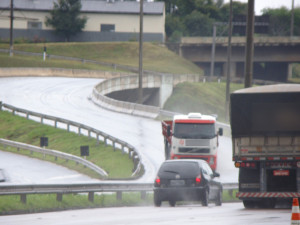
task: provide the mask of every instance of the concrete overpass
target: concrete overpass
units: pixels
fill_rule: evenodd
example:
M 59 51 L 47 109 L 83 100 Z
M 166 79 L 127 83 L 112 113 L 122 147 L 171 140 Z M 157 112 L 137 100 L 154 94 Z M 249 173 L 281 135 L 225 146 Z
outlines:
M 129 114 L 154 118 L 161 114 L 161 109 L 168 98 L 169 98 L 173 91 L 173 87 L 182 82 L 199 82 L 201 78 L 199 75 L 185 74 L 187 75 L 165 74 L 143 74 L 143 104 L 137 104 L 138 86 L 138 76 L 136 75 L 115 77 L 115 78 L 104 80 L 94 87 L 91 98 L 94 103 L 108 109 Z
M 284 82 L 292 75 L 291 67 L 292 63 L 300 63 L 300 37 L 296 37 L 292 38 L 288 37 L 254 37 L 254 53 L 253 74 L 253 78 L 256 79 L 278 81 Z M 183 57 L 197 64 L 205 71 L 205 75 L 210 75 L 210 68 L 212 48 L 212 37 L 189 37 L 187 38 L 182 38 L 179 48 L 179 54 Z M 232 37 L 231 77 L 243 77 L 244 75 L 245 47 L 246 37 Z M 226 76 L 228 37 L 219 37 L 216 39 L 215 56 L 215 76 Z

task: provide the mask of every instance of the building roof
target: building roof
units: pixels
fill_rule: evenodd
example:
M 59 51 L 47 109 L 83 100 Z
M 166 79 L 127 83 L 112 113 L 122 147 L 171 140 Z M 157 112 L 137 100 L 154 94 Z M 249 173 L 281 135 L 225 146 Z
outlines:
M 81 0 L 82 7 L 81 12 L 90 13 L 100 13 L 123 14 L 139 14 L 140 10 L 140 3 L 135 1 L 128 1 L 106 0 Z M 54 2 L 58 2 L 58 0 L 14 0 L 14 8 L 19 10 L 30 11 L 49 11 L 53 9 Z M 158 15 L 164 13 L 164 2 L 144 2 L 143 10 L 145 14 L 149 14 Z M 0 9 L 9 9 L 11 0 L 0 0 Z

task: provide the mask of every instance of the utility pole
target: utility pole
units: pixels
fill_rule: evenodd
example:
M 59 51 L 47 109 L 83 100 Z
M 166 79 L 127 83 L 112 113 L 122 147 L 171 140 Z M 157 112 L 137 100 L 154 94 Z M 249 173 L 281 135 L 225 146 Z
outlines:
M 227 71 L 226 88 L 226 97 L 225 114 L 225 119 L 228 120 L 229 118 L 229 104 L 230 86 L 231 68 L 231 47 L 232 29 L 232 17 L 233 12 L 232 5 L 232 0 L 230 0 L 230 7 L 229 20 L 228 37 L 227 57 Z
M 14 12 L 13 6 L 14 8 L 13 0 L 11 0 L 10 9 L 10 56 L 13 56 L 13 25 L 14 15 L 13 16 Z
M 290 31 L 290 37 L 293 37 L 294 33 L 294 0 L 292 0 L 291 16 L 291 20 Z
M 217 26 L 214 22 L 213 27 L 213 36 L 212 45 L 211 60 L 210 76 L 212 78 L 214 75 L 214 68 L 215 56 L 215 52 L 216 36 L 216 31 L 217 27 L 215 26 Z
M 138 103 L 141 104 L 143 103 L 143 89 L 142 85 L 143 79 L 143 0 L 140 0 L 140 25 L 139 42 L 139 77 L 138 94 Z
M 254 0 L 248 0 L 248 11 L 247 18 L 246 37 L 246 49 L 245 68 L 245 82 L 244 84 L 245 88 L 251 87 L 252 86 L 253 72 L 253 56 L 254 48 L 253 44 L 254 24 Z

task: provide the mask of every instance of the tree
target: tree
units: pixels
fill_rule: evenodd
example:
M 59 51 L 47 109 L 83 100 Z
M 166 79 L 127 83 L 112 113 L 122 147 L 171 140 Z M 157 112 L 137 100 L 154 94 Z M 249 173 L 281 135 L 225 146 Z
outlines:
M 60 35 L 64 36 L 65 40 L 69 41 L 71 36 L 73 36 L 82 31 L 82 30 L 85 26 L 87 19 L 86 17 L 79 18 L 81 7 L 82 7 L 81 2 L 80 0 L 59 0 L 58 3 L 54 2 L 54 6 L 52 11 L 50 13 L 51 17 L 46 17 L 46 23 L 45 21 L 46 26 L 51 26 L 55 28 L 55 32 L 59 35 Z
M 269 26 L 269 34 L 272 36 L 288 36 L 290 33 L 290 29 L 291 11 L 284 7 L 280 7 L 282 8 L 272 9 L 269 8 L 263 9 L 263 15 L 269 15 L 270 19 Z M 300 28 L 299 30 L 300 24 L 300 8 L 295 8 L 294 13 L 294 35 L 300 35 Z
M 192 14 L 186 16 L 185 19 L 185 24 L 188 36 L 211 36 L 212 34 L 212 29 L 213 19 L 210 18 L 206 15 L 198 11 L 195 11 L 191 13 Z

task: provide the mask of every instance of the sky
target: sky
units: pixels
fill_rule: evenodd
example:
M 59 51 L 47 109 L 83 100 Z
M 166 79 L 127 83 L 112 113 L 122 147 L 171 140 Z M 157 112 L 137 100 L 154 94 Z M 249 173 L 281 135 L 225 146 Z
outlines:
M 255 4 L 255 15 L 260 15 L 262 14 L 261 10 L 265 8 L 279 8 L 282 6 L 284 6 L 288 8 L 289 9 L 291 9 L 292 4 L 292 0 L 254 0 Z M 294 0 L 294 7 L 300 7 L 300 0 Z M 233 1 L 248 2 L 248 0 L 231 0 Z M 225 3 L 231 1 L 229 0 L 224 0 Z

